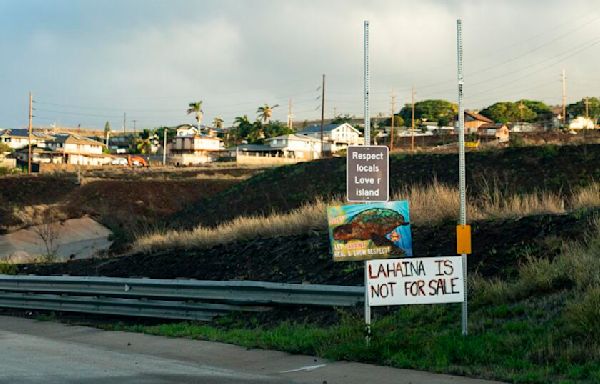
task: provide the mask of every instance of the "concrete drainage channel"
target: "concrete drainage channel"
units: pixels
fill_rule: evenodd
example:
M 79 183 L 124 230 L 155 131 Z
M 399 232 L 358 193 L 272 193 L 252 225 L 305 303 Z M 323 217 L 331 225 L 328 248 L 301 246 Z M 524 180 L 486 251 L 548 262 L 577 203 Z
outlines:
M 209 321 L 214 317 L 228 312 L 243 311 L 267 311 L 277 305 L 346 306 L 354 306 L 364 301 L 364 288 L 359 286 L 343 286 L 277 283 L 254 281 L 212 281 L 165 279 L 56 276 L 26 276 L 0 275 L 0 307 L 9 308 L 31 309 L 87 313 L 177 319 Z

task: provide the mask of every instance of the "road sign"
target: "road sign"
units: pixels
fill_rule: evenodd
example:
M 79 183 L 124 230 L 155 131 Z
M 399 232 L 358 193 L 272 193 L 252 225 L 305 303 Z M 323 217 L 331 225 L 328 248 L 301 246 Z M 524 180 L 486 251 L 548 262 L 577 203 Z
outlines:
M 457 237 L 457 254 L 472 254 L 471 239 L 471 225 L 457 225 L 456 229 Z
M 370 306 L 381 306 L 411 304 L 426 304 L 464 302 L 464 290 L 462 260 L 461 256 L 448 256 L 446 257 L 413 258 L 378 260 L 371 260 L 367 262 L 367 298 Z
M 347 152 L 347 200 L 351 202 L 368 202 L 389 201 L 389 155 L 387 146 L 349 146 Z

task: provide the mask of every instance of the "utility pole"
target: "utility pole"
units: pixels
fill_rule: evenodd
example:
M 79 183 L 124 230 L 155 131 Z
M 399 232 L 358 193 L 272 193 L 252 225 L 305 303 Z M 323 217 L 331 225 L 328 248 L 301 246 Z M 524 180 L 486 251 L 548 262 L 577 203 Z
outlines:
M 32 116 L 33 109 L 32 105 L 33 101 L 31 92 L 29 92 L 29 106 L 28 129 L 28 174 L 32 174 L 32 122 L 33 114 Z
M 324 119 L 325 97 L 325 74 L 323 74 L 322 77 L 322 84 L 321 91 L 322 89 L 321 100 L 321 123 L 320 130 L 321 150 L 321 158 L 325 157 L 324 156 Z
M 585 110 L 586 118 L 589 118 L 589 98 L 587 96 L 584 98 Z
M 562 72 L 562 105 L 563 121 L 563 125 L 566 126 L 567 119 L 566 114 L 566 76 L 565 69 L 563 69 Z
M 125 135 L 126 131 L 126 113 L 124 113 L 123 120 L 123 132 Z
M 395 107 L 395 95 L 392 89 L 391 100 L 391 120 L 390 141 L 390 152 L 393 151 L 394 139 L 394 133 Z
M 411 92 L 412 115 L 411 122 L 411 128 L 412 126 L 411 133 L 411 151 L 415 152 L 414 151 L 414 147 L 415 139 L 414 135 L 415 127 L 415 102 L 414 100 L 415 96 L 415 92 L 414 87 L 413 85 Z
M 133 122 L 133 132 L 135 136 L 136 133 L 136 121 L 138 120 L 134 119 L 132 120 Z
M 288 129 L 293 130 L 293 123 L 292 104 L 292 100 L 290 97 L 288 105 Z
M 167 165 L 166 164 L 166 160 L 167 142 L 167 127 L 164 127 L 163 130 L 163 166 Z
M 337 116 L 337 108 L 335 105 L 333 108 L 333 117 L 336 118 Z

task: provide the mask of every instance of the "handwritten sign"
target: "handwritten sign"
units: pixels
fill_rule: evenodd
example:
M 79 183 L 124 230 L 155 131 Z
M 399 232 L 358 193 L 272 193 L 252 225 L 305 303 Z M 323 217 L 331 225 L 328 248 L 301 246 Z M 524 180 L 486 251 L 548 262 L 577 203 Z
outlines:
M 387 146 L 349 146 L 347 150 L 347 200 L 351 202 L 385 201 L 389 201 L 389 155 Z
M 426 304 L 464 302 L 462 258 L 458 256 L 449 256 L 447 257 L 415 258 L 376 260 L 367 261 L 367 287 L 368 305 L 373 306 L 381 306 L 411 304 Z

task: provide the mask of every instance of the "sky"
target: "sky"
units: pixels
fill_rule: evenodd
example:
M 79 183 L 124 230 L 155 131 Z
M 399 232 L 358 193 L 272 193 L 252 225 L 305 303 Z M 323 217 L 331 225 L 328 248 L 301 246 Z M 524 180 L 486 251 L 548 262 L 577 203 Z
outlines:
M 0 0 L 0 128 L 26 128 L 28 121 L 28 92 L 34 93 L 34 126 L 78 126 L 101 129 L 108 120 L 114 130 L 122 129 L 125 112 L 127 130 L 179 125 L 196 121 L 186 111 L 189 102 L 202 100 L 206 125 L 219 115 L 230 126 L 236 116 L 246 115 L 254 120 L 258 106 L 279 104 L 272 118 L 286 122 L 290 98 L 295 121 L 320 118 L 321 75 L 325 74 L 325 118 L 340 114 L 363 116 L 363 22 L 369 20 L 370 116 L 391 114 L 391 94 L 395 93 L 396 111 L 411 100 L 411 88 L 415 88 L 415 101 L 437 97 L 456 102 L 456 19 L 462 18 L 466 109 L 481 109 L 497 101 L 514 101 L 523 98 L 538 99 L 550 104 L 560 104 L 562 95 L 561 70 L 566 70 L 567 103 L 575 102 L 585 96 L 600 96 L 600 0 L 487 0 L 392 0 L 386 1 L 320 0 Z

